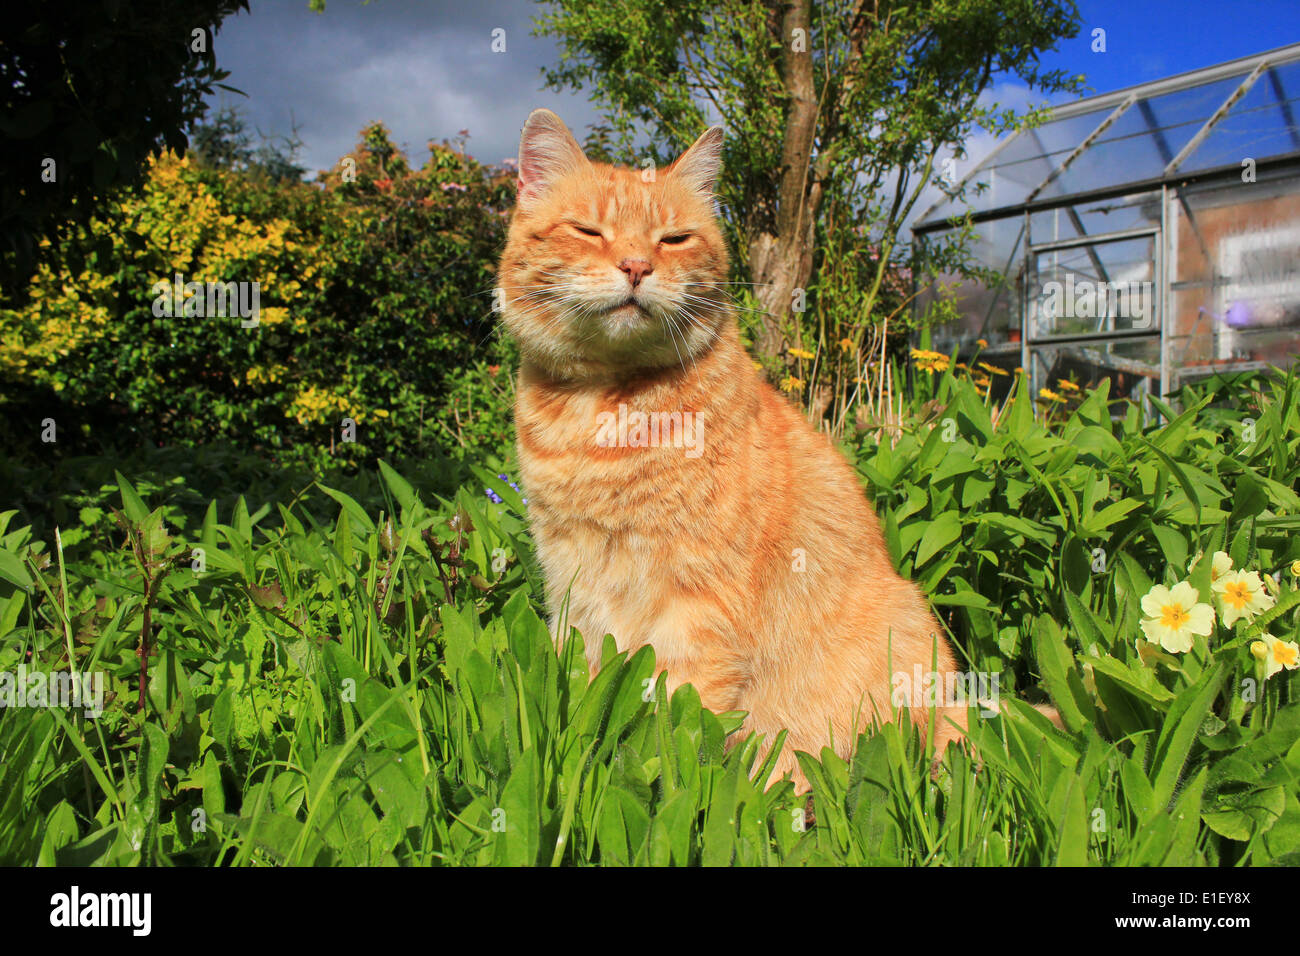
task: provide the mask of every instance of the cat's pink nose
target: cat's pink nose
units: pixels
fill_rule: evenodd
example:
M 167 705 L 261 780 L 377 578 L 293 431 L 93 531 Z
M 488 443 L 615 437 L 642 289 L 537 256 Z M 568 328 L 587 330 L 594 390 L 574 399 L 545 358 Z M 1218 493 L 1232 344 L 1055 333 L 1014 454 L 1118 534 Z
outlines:
M 645 276 L 650 274 L 653 270 L 651 263 L 646 259 L 634 258 L 625 258 L 619 264 L 618 268 L 626 274 L 632 287 L 636 288 Z

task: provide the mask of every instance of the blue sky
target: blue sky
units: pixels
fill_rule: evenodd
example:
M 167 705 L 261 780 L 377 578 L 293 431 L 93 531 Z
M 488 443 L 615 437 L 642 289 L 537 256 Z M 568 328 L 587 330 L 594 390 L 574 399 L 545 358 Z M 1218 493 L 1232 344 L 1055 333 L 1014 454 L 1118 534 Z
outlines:
M 1085 74 L 1097 94 L 1234 59 L 1300 41 L 1300 0 L 1080 0 L 1076 0 L 1084 24 L 1077 38 L 1063 42 L 1059 50 L 1043 57 L 1044 66 Z M 1091 32 L 1095 28 L 1106 29 L 1106 53 L 1092 53 Z
M 544 105 L 556 110 L 579 134 L 598 114 L 582 95 L 542 92 L 540 68 L 558 58 L 554 41 L 530 37 L 531 18 L 539 6 L 527 0 L 379 0 L 329 0 L 324 15 L 309 13 L 306 0 L 252 0 L 250 13 L 230 18 L 215 40 L 218 62 L 232 73 L 227 82 L 249 94 L 248 98 L 222 94 L 222 101 L 239 106 L 253 127 L 267 134 L 285 134 L 296 122 L 304 147 L 299 158 L 311 171 L 329 166 L 353 145 L 362 125 L 382 119 L 418 165 L 423 161 L 425 142 L 454 137 L 461 128 L 470 130 L 469 150 L 487 163 L 514 156 L 520 127 L 531 108 Z M 1047 66 L 1085 74 L 1095 92 L 1105 92 L 1300 41 L 1300 0 L 1079 0 L 1083 23 L 1080 35 L 1044 57 Z M 994 97 L 1014 107 L 1024 107 L 1024 90 L 999 82 Z M 1106 30 L 1106 53 L 1092 53 L 1092 29 Z M 506 53 L 493 53 L 490 36 L 495 29 L 505 30 Z M 984 139 L 968 144 L 975 162 L 992 143 Z

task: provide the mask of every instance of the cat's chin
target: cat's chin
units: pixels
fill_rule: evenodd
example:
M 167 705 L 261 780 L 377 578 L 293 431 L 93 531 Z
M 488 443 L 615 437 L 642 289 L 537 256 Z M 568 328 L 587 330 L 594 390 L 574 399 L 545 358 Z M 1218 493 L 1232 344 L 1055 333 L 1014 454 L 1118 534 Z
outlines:
M 606 336 L 613 341 L 618 341 L 633 337 L 641 337 L 652 326 L 659 322 L 644 306 L 634 302 L 629 302 L 607 310 L 601 318 Z

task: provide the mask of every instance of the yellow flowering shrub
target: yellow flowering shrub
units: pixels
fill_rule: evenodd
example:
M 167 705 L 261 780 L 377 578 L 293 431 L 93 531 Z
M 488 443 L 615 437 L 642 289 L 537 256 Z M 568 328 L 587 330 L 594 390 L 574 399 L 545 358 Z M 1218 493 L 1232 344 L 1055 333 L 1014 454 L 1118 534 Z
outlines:
M 35 276 L 23 298 L 0 298 L 0 404 L 9 404 L 12 420 L 31 420 L 32 414 L 11 414 L 18 405 L 52 415 L 89 437 L 87 450 L 146 440 L 162 444 L 221 441 L 310 458 L 331 452 L 343 419 L 373 425 L 335 455 L 351 462 L 420 445 L 427 454 L 449 443 L 504 445 L 505 426 L 482 427 L 480 412 L 510 396 L 481 366 L 500 366 L 509 347 L 496 338 L 483 344 L 495 318 L 474 293 L 490 287 L 510 195 L 509 179 L 439 146 L 418 173 L 389 159 L 382 178 L 363 161 L 356 181 L 333 178 L 318 186 L 214 168 L 168 153 L 150 162 L 139 193 L 123 196 L 101 217 L 91 218 Z M 382 127 L 371 127 L 357 149 L 389 152 Z

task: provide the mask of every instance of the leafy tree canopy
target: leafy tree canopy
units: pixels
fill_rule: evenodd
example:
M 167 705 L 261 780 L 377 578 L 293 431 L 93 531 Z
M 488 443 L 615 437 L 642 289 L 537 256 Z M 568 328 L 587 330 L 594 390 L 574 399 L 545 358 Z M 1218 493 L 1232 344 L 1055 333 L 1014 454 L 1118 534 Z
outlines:
M 615 142 L 629 159 L 638 134 L 650 135 L 649 155 L 657 164 L 669 161 L 712 122 L 727 126 L 726 175 L 720 189 L 739 270 L 754 281 L 759 315 L 754 332 L 760 358 L 775 363 L 784 343 L 797 336 L 799 290 L 811 287 L 827 225 L 869 238 L 881 251 L 864 276 L 865 296 L 858 311 L 868 316 L 893 260 L 900 229 L 925 186 L 933 180 L 935 158 L 945 149 L 961 150 L 974 128 L 1003 133 L 1025 119 L 981 99 L 996 75 L 1012 75 L 1040 93 L 1077 89 L 1080 79 L 1039 68 L 1039 53 L 1078 31 L 1078 11 L 1071 0 L 637 0 L 611 5 L 600 0 L 553 0 L 536 20 L 539 33 L 561 39 L 562 61 L 544 73 L 551 88 L 587 89 L 606 112 L 606 123 L 595 138 L 607 152 Z
M 182 153 L 187 146 L 186 131 L 205 112 L 204 99 L 228 74 L 218 69 L 213 53 L 213 36 L 225 18 L 249 7 L 245 0 L 38 0 L 9 7 L 0 21 L 0 130 L 7 142 L 0 160 L 0 283 L 12 292 L 23 285 L 37 262 L 42 240 L 56 237 L 69 220 L 84 221 L 115 188 L 140 184 L 146 158 L 168 148 Z

